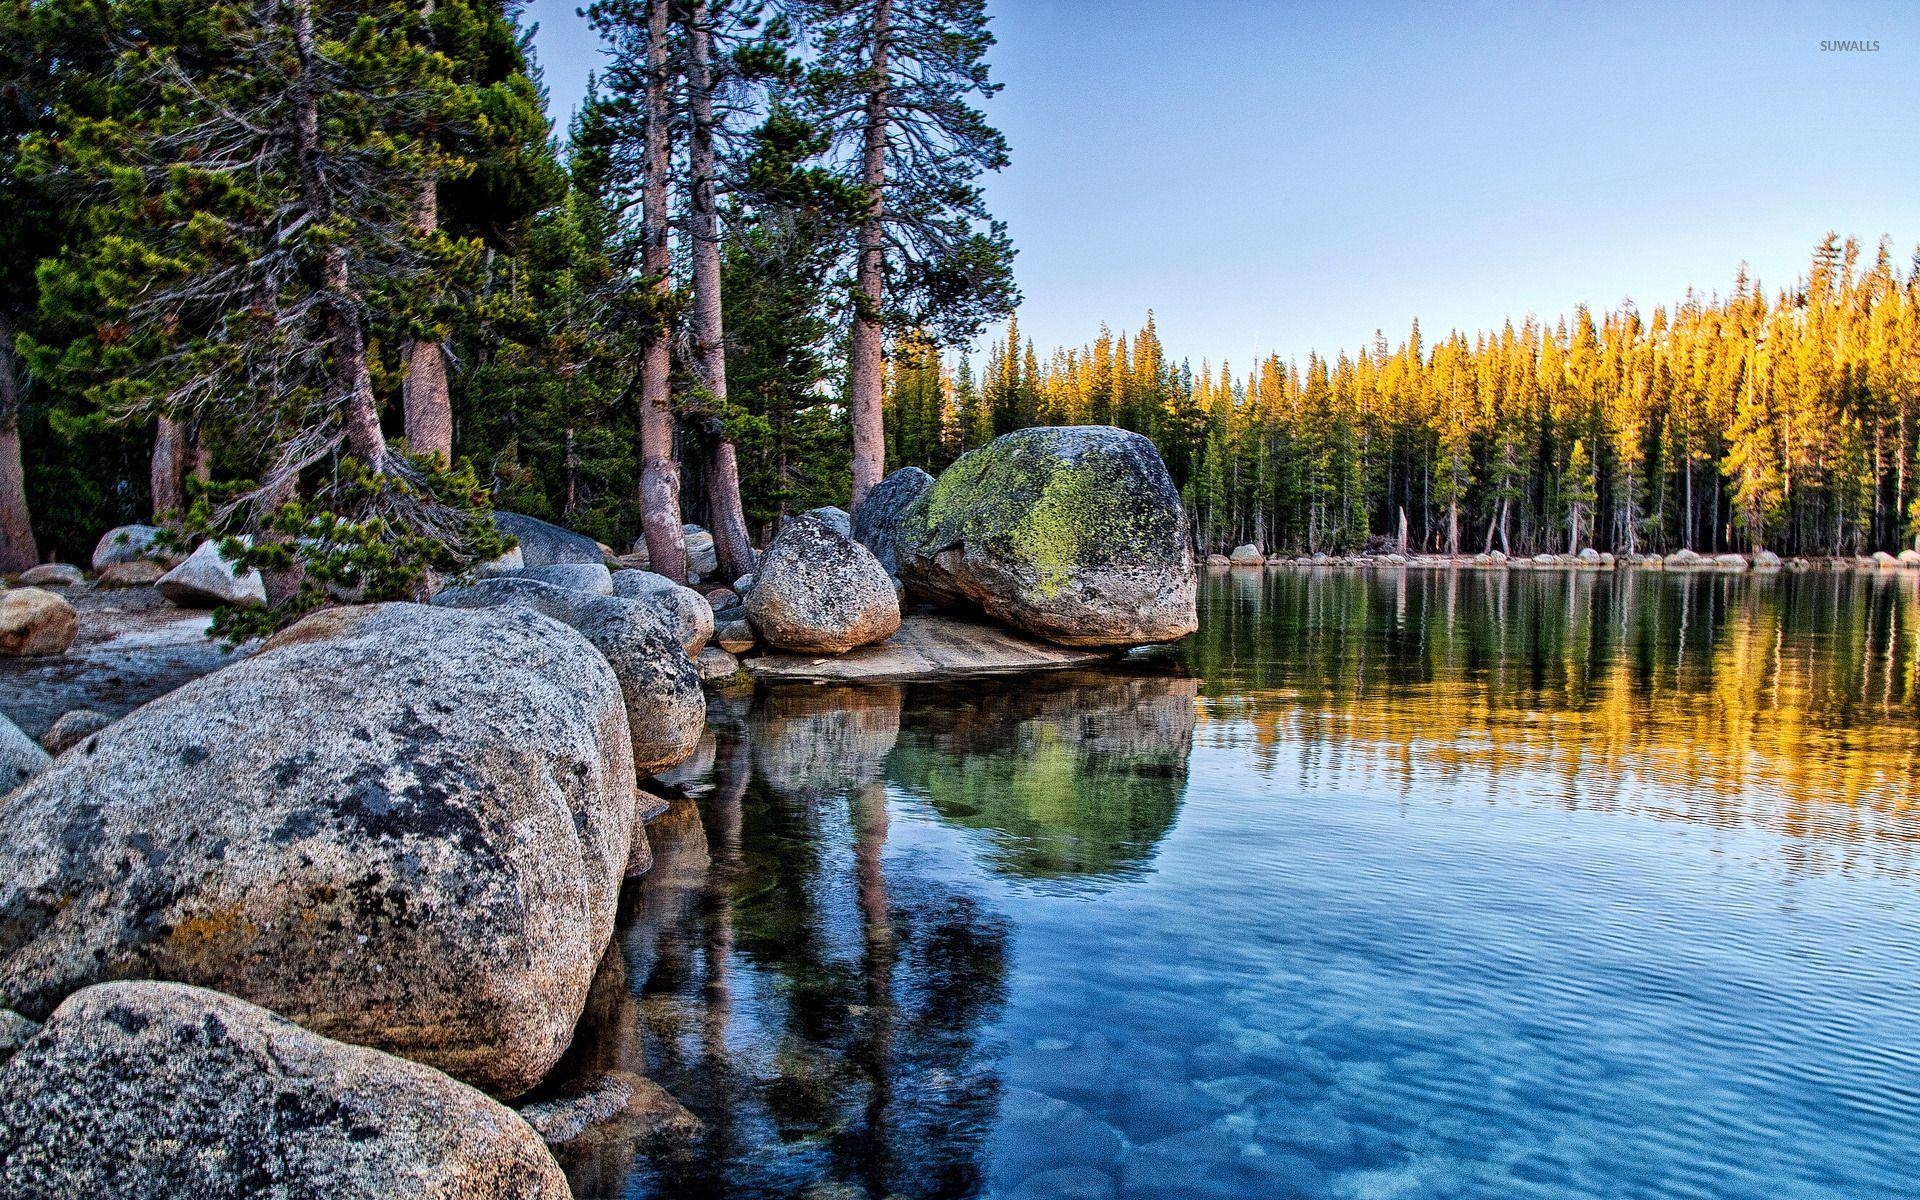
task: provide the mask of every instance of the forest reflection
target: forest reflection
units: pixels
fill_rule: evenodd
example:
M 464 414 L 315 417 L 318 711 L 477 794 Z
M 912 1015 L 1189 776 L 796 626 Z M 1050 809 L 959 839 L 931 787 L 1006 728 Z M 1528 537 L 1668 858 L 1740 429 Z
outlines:
M 580 1057 L 622 1067 L 634 1057 L 703 1121 L 700 1135 L 663 1148 L 611 1141 L 564 1157 L 579 1196 L 968 1196 L 980 1192 L 1002 1088 L 988 1031 L 1006 998 L 1009 927 L 987 898 L 965 883 L 889 869 L 890 802 L 925 813 L 977 843 L 982 862 L 1042 887 L 1085 888 L 1141 870 L 1173 823 L 1185 783 L 1199 683 L 1165 662 L 1143 671 L 1067 672 L 1018 681 L 946 686 L 798 687 L 711 700 L 711 736 L 697 760 L 668 778 L 674 806 L 649 828 L 655 866 L 628 897 L 618 960 L 602 970 L 607 990 L 632 997 L 592 1016 L 598 1031 Z
M 1201 632 L 1183 653 L 1203 682 L 1200 745 L 1242 749 L 1254 768 L 1300 788 L 1381 787 L 1437 798 L 1543 799 L 1568 808 L 1635 812 L 1729 827 L 1755 826 L 1783 836 L 1788 862 L 1809 867 L 1870 861 L 1878 868 L 1911 871 L 1907 857 L 1874 850 L 1919 835 L 1912 807 L 1920 772 L 1920 579 L 1909 573 L 1826 572 L 1771 577 L 1637 572 L 1284 571 L 1218 573 L 1203 587 Z

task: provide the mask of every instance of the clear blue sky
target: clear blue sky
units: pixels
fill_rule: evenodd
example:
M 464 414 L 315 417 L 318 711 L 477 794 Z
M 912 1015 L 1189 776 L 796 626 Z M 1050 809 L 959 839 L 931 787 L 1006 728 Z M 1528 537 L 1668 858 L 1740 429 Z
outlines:
M 1802 272 L 1811 245 L 1830 227 L 1872 241 L 1888 232 L 1903 263 L 1920 240 L 1920 4 L 1281 3 L 1277 0 L 998 0 L 993 71 L 1007 87 L 988 110 L 1011 141 L 1014 165 L 988 183 L 989 200 L 1017 243 L 1022 329 L 1041 348 L 1089 340 L 1100 320 L 1131 330 L 1151 305 L 1170 353 L 1246 366 L 1255 355 L 1364 345 L 1378 326 L 1397 342 L 1417 314 L 1428 332 L 1492 327 L 1531 311 L 1551 319 L 1583 300 L 1605 309 L 1630 296 L 1648 310 L 1693 287 L 1724 290 L 1743 258 L 1771 288 Z M 598 51 L 572 0 L 534 0 L 540 55 L 558 118 L 575 104 Z M 1822 53 L 1821 40 L 1879 40 L 1877 53 Z

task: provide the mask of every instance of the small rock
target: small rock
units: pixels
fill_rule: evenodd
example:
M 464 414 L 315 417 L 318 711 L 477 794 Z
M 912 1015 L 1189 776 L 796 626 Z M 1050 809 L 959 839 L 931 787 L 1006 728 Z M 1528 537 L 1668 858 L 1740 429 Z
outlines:
M 712 610 L 717 612 L 738 606 L 743 602 L 739 593 L 729 588 L 716 588 L 705 593 L 705 600 Z
M 1539 566 L 1552 566 L 1556 564 L 1557 560 L 1555 556 L 1550 553 L 1544 552 L 1534 555 L 1532 561 Z
M 817 520 L 845 536 L 850 538 L 854 537 L 851 516 L 844 510 L 835 506 L 824 506 L 807 511 L 803 515 Z
M 1598 565 L 1601 560 L 1600 552 L 1592 547 L 1583 547 L 1576 556 L 1580 563 Z
M 757 643 L 751 625 L 743 619 L 730 620 L 720 627 L 715 636 L 715 644 L 721 649 L 731 654 L 737 655 L 752 650 Z
M 755 582 L 755 574 L 749 573 L 739 577 L 731 586 L 734 592 L 739 596 L 744 597 L 752 590 Z
M 110 563 L 100 569 L 97 582 L 99 587 L 116 588 L 151 586 L 166 574 L 167 568 L 159 563 L 146 558 L 131 561 Z
M 713 574 L 718 568 L 717 554 L 712 533 L 697 525 L 687 525 L 685 529 L 686 556 L 690 575 L 703 579 Z
M 1745 571 L 1750 567 L 1746 557 L 1735 553 L 1725 553 L 1717 556 L 1713 559 L 1713 565 L 1718 569 L 1725 571 Z
M 559 563 L 525 568 L 519 573 L 519 577 L 564 588 L 606 596 L 615 595 L 611 574 L 604 564 L 596 563 Z
M 1784 564 L 1780 556 L 1768 550 L 1762 550 L 1756 551 L 1752 558 L 1752 568 L 1756 571 L 1764 571 L 1768 572 L 1781 570 Z
M 660 610 L 675 628 L 683 647 L 689 655 L 697 655 L 712 636 L 715 623 L 714 611 L 705 599 L 692 589 L 653 572 L 628 569 L 616 572 L 612 581 L 615 596 L 644 601 Z
M 0 657 L 21 657 L 63 654 L 74 640 L 78 625 L 77 611 L 65 599 L 52 592 L 32 587 L 12 588 L 0 595 Z
M 0 1071 L 0 1193 L 9 1197 L 100 1196 L 218 1200 L 273 1196 L 360 1200 L 432 1196 L 458 1200 L 511 1196 L 531 1200 L 567 1200 L 567 1178 L 532 1127 L 510 1109 L 426 1066 L 319 1036 L 263 1008 L 204 988 L 144 981 L 101 984 L 71 995 Z
M 613 1124 L 627 1126 L 627 1132 L 645 1137 L 664 1135 L 687 1137 L 699 1132 L 702 1123 L 659 1084 L 629 1072 L 609 1071 L 576 1085 L 562 1095 L 526 1104 L 518 1112 L 550 1147 L 562 1147 Z
M 703 649 L 698 656 L 695 664 L 699 677 L 703 683 L 715 682 L 733 677 L 741 670 L 738 661 L 732 654 L 717 646 L 710 646 Z
M 164 557 L 155 543 L 161 532 L 160 528 L 150 525 L 134 524 L 109 529 L 98 541 L 91 560 L 92 568 L 99 573 L 113 563 L 127 563 Z
M 1265 561 L 1264 554 L 1257 545 L 1249 543 L 1235 547 L 1228 556 L 1231 565 L 1248 567 L 1263 565 Z
M 1884 570 L 1897 569 L 1900 565 L 1899 560 L 1889 553 L 1884 551 L 1877 551 L 1872 556 L 1873 564 L 1879 569 Z
M 1030 1175 L 1011 1191 L 1004 1193 L 1005 1200 L 1113 1200 L 1116 1194 L 1114 1179 L 1105 1172 L 1086 1167 L 1063 1167 Z
M 201 544 L 185 561 L 162 576 L 155 585 L 166 599 L 180 607 L 195 608 L 229 605 L 249 606 L 266 604 L 266 594 L 263 579 L 257 570 L 249 569 L 243 574 L 237 574 L 233 565 L 221 554 L 218 542 L 210 540 Z
M 4 1067 L 19 1049 L 41 1028 L 40 1024 L 32 1021 L 9 1009 L 0 1008 L 0 1067 Z
M 1230 556 L 1219 554 L 1208 554 L 1205 560 L 1207 567 L 1219 569 L 1229 568 L 1233 565 Z
M 900 610 L 893 582 L 869 549 L 816 520 L 800 518 L 787 523 L 762 556 L 753 593 L 746 604 L 748 619 L 762 639 L 775 647 L 805 653 L 836 653 L 886 640 L 900 627 Z
M 1672 567 L 1690 568 L 1699 564 L 1702 560 L 1701 555 L 1689 548 L 1683 548 L 1667 555 L 1665 559 L 1665 565 Z
M 76 566 L 63 563 L 45 563 L 30 568 L 19 576 L 19 582 L 23 585 L 45 587 L 60 587 L 79 586 L 85 582 L 84 572 Z
M 42 738 L 42 744 L 49 754 L 58 755 L 108 726 L 112 723 L 112 718 L 91 709 L 80 708 L 71 710 L 56 720 Z
M 1920 567 L 1920 550 L 1909 548 L 1901 552 L 1898 556 L 1898 561 L 1901 566 L 1911 568 Z
M 18 728 L 10 719 L 0 714 L 0 794 L 11 792 L 44 770 L 51 762 L 50 754 Z

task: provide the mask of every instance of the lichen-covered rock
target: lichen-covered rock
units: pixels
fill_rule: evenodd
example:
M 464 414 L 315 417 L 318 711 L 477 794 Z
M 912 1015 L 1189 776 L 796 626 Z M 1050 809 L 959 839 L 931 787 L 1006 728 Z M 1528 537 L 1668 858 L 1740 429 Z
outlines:
M 20 584 L 38 587 L 64 587 L 79 586 L 85 582 L 84 572 L 78 567 L 71 564 L 53 562 L 36 565 L 19 575 Z
M 51 762 L 51 755 L 4 715 L 0 715 L 0 793 L 6 793 L 22 785 L 45 769 Z
M 113 722 L 111 717 L 90 709 L 81 708 L 71 710 L 57 719 L 42 737 L 41 744 L 49 754 L 58 755 L 92 735 L 104 729 Z
M 643 601 L 653 605 L 665 614 L 674 627 L 683 647 L 690 656 L 697 655 L 712 636 L 715 622 L 712 608 L 698 592 L 654 572 L 639 570 L 621 570 L 612 576 L 613 595 Z
M 184 561 L 162 576 L 154 585 L 166 599 L 181 607 L 210 607 L 222 605 L 254 606 L 266 604 L 265 583 L 257 570 L 250 569 L 241 574 L 221 553 L 218 542 L 210 540 L 203 543 Z
M 6 590 L 0 597 L 0 657 L 25 657 L 63 654 L 72 643 L 78 628 L 78 614 L 69 602 L 55 593 L 34 587 L 20 587 Z
M 851 517 L 846 511 L 836 506 L 822 506 L 808 511 L 802 515 L 816 520 L 847 537 L 854 537 Z
M 560 563 L 524 568 L 518 576 L 559 587 L 601 595 L 615 595 L 611 574 L 603 563 Z
M 697 745 L 705 722 L 705 708 L 698 675 L 667 616 L 648 602 L 563 588 L 522 577 L 508 576 L 479 581 L 469 586 L 445 590 L 434 598 L 435 606 L 468 609 L 516 606 L 530 609 L 578 631 L 607 659 L 624 695 L 634 766 L 640 774 L 649 774 L 684 760 Z
M 901 616 L 893 581 L 868 548 L 817 520 L 805 517 L 790 520 L 767 548 L 758 565 L 755 585 L 745 604 L 746 618 L 764 641 L 782 649 L 813 653 L 837 653 L 885 640 L 899 628 Z
M 721 623 L 715 634 L 715 643 L 720 649 L 736 655 L 749 651 L 756 645 L 756 639 L 750 624 L 742 618 Z
M 133 524 L 110 529 L 99 539 L 91 559 L 92 570 L 99 572 L 114 563 L 125 563 L 165 558 L 164 554 L 156 544 L 161 529 L 151 525 Z
M 590 538 L 542 520 L 516 513 L 497 511 L 492 514 L 496 527 L 517 539 L 523 568 L 540 567 L 563 563 L 603 563 L 603 553 L 599 543 Z
M 275 636 L 259 654 L 179 687 L 96 734 L 89 753 L 68 753 L 0 805 L 0 1005 L 39 1019 L 77 988 L 112 978 L 160 978 L 212 987 L 264 1005 L 323 1035 L 400 1053 L 499 1094 L 518 1094 L 544 1075 L 567 1045 L 612 926 L 618 889 L 631 846 L 635 783 L 625 709 L 614 673 L 587 639 L 534 611 L 457 612 L 407 603 L 320 611 Z
M 127 562 L 112 562 L 100 569 L 97 582 L 99 586 L 109 588 L 152 586 L 165 575 L 167 568 L 154 560 L 141 559 Z
M 1015 627 L 1065 645 L 1128 645 L 1176 640 L 1197 629 L 1196 574 L 1178 493 L 1151 441 L 1136 433 L 1105 426 L 1031 428 L 1011 433 L 958 459 L 901 520 L 897 540 L 899 574 L 912 593 L 938 603 L 968 603 Z
M 511 1109 L 426 1066 L 317 1035 L 261 1007 L 206 989 L 160 982 L 118 982 L 87 988 L 68 998 L 0 1073 L 0 1198 L 110 1196 L 127 1200 L 216 1200 L 264 1197 L 309 1200 L 493 1200 L 568 1200 L 565 1176 L 532 1127 Z
M 914 505 L 934 487 L 935 479 L 919 467 L 908 466 L 894 471 L 872 488 L 852 518 L 852 536 L 871 550 L 890 575 L 899 573 L 896 546 L 901 522 Z

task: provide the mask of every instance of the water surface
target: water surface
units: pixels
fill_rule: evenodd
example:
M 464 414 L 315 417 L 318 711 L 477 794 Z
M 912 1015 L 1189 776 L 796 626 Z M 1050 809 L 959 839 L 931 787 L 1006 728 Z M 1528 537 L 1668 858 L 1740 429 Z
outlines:
M 568 1163 L 581 1194 L 644 1197 L 1910 1197 L 1920 1193 L 1920 673 L 1920 606 L 1915 577 L 1286 571 L 1215 574 L 1202 585 L 1202 632 L 1186 646 L 1107 669 L 956 686 L 790 688 L 717 704 L 712 753 L 678 778 L 684 801 L 656 828 L 657 869 L 630 897 L 600 1039 L 664 1084 L 706 1122 L 704 1135 L 676 1151 L 609 1144 Z

